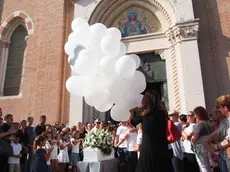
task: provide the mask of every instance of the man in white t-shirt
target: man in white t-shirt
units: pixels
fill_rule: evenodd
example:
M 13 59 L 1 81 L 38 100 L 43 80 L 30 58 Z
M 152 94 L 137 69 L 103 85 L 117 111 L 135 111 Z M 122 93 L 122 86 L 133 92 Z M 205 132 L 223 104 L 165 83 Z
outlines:
M 18 135 L 14 135 L 13 137 L 13 141 L 12 141 L 11 145 L 13 149 L 13 155 L 9 157 L 8 161 L 9 167 L 9 172 L 18 172 L 22 171 L 20 169 L 20 159 L 22 155 L 21 156 L 22 146 L 23 145 L 19 144 L 19 137 Z
M 118 159 L 120 168 L 120 172 L 126 172 L 125 169 L 126 169 L 127 161 L 127 143 L 125 140 L 123 143 L 119 145 L 117 151 L 118 155 Z M 116 135 L 115 146 L 119 143 L 124 136 L 128 130 L 128 127 L 126 126 L 126 122 L 120 122 L 120 126 L 117 129 Z
M 131 172 L 135 172 L 136 167 L 138 158 L 137 156 L 137 152 L 135 150 L 137 141 L 137 137 L 138 133 L 137 134 L 137 129 L 133 127 L 130 123 L 127 124 L 128 130 L 127 132 L 126 130 L 126 132 L 120 140 L 118 144 L 115 146 L 117 147 L 124 143 L 126 140 L 127 148 L 127 153 L 129 169 L 128 171 Z

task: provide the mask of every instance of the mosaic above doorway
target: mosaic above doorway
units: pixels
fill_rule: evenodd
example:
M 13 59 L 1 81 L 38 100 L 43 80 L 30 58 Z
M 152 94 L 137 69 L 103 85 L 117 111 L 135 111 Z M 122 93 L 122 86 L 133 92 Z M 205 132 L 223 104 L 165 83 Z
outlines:
M 113 22 L 112 25 L 114 27 L 118 27 L 121 32 L 123 37 L 135 36 L 140 35 L 158 32 L 162 31 L 161 30 L 161 25 L 158 19 L 155 15 L 154 13 L 147 9 L 141 7 L 135 6 L 133 6 L 126 9 L 119 14 Z

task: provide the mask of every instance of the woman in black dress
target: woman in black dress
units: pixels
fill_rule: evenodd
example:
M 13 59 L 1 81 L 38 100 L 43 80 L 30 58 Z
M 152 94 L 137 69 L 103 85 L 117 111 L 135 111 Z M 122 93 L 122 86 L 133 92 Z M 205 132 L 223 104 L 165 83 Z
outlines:
M 153 91 L 147 91 L 144 95 L 142 102 L 142 109 L 140 117 L 131 117 L 131 122 L 135 125 L 142 122 L 143 131 L 142 144 L 141 148 L 139 161 L 137 165 L 136 172 L 173 172 L 173 169 L 169 153 L 168 146 L 167 138 L 166 136 L 167 120 L 164 108 L 161 106 L 160 97 L 157 92 Z

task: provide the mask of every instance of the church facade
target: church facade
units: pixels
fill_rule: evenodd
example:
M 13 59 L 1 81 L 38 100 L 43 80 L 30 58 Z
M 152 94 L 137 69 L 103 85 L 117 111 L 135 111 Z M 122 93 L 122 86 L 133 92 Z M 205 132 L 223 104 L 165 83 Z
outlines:
M 98 117 L 105 120 L 105 114 L 100 114 L 86 104 L 83 99 L 67 93 L 65 86 L 65 81 L 71 74 L 63 47 L 71 31 L 70 26 L 74 17 L 82 17 L 92 24 L 100 22 L 109 27 L 117 27 L 122 33 L 122 40 L 126 45 L 128 53 L 134 53 L 139 55 L 141 59 L 141 65 L 139 69 L 145 74 L 147 81 L 147 89 L 154 89 L 160 94 L 168 109 L 176 109 L 185 114 L 197 106 L 204 106 L 210 111 L 214 105 L 216 97 L 230 92 L 230 5 L 226 0 L 203 1 L 197 0 L 83 0 L 45 1 L 37 1 L 37 3 L 28 3 L 28 0 L 24 0 L 22 4 L 13 4 L 8 1 L 0 3 L 0 18 L 1 22 L 0 33 L 1 42 L 0 51 L 0 63 L 1 67 L 0 74 L 0 105 L 5 113 L 13 113 L 18 121 L 30 114 L 34 116 L 46 115 L 50 122 L 59 121 L 73 124 L 77 121 L 89 122 Z

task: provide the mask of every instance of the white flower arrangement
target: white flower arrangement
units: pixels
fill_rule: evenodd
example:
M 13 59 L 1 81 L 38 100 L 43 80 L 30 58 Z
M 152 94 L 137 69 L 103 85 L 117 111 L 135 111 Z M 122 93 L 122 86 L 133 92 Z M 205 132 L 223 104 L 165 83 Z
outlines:
M 98 129 L 93 129 L 87 134 L 86 135 L 84 141 L 84 145 L 85 149 L 87 147 L 96 148 L 100 149 L 102 153 L 106 156 L 111 154 L 113 150 L 112 138 L 112 134 L 104 130 Z

